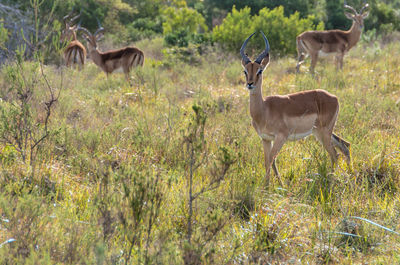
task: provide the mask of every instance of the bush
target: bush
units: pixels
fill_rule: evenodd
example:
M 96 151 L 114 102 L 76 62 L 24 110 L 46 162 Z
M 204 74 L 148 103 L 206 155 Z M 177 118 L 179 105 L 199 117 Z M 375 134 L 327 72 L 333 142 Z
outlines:
M 400 17 L 393 7 L 387 4 L 383 3 L 377 3 L 376 5 L 372 5 L 370 9 L 371 9 L 370 15 L 365 21 L 366 30 L 371 29 L 377 29 L 378 33 L 385 35 L 397 30 L 400 30 Z
M 195 36 L 202 32 L 208 31 L 206 26 L 204 17 L 199 13 L 196 10 L 185 7 L 177 8 L 173 7 L 169 7 L 164 11 L 165 21 L 163 24 L 163 32 L 165 37 L 165 41 L 167 45 L 177 46 L 184 47 L 188 46 L 190 40 L 198 39 Z
M 265 8 L 259 11 L 259 15 L 251 16 L 251 12 L 250 8 L 245 8 L 238 11 L 234 6 L 232 12 L 226 17 L 221 25 L 216 27 L 213 32 L 214 40 L 222 45 L 229 50 L 238 52 L 244 40 L 253 32 L 261 30 L 265 33 L 269 40 L 273 53 L 288 54 L 292 54 L 296 52 L 296 44 L 295 39 L 297 35 L 305 31 L 315 29 L 320 30 L 324 28 L 322 22 L 317 25 L 314 24 L 314 16 L 309 16 L 301 20 L 297 12 L 289 17 L 284 17 L 284 8 L 281 6 L 272 10 Z M 258 40 L 256 44 L 249 44 L 249 48 L 255 48 L 260 51 L 265 47 L 264 42 Z

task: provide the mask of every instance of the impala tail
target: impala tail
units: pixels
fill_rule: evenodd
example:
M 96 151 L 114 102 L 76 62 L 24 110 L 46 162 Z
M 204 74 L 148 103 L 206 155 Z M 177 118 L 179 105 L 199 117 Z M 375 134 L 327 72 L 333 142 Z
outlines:
M 345 155 L 349 162 L 350 162 L 350 150 L 349 152 L 350 147 L 350 143 L 346 141 L 338 136 L 336 134 L 332 133 L 332 140 L 335 146 L 337 146 L 341 152 Z

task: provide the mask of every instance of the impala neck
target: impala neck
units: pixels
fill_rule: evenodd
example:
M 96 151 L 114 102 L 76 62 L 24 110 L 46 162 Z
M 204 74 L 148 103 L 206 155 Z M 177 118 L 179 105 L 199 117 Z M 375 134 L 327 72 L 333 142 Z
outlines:
M 72 31 L 72 41 L 76 41 L 77 39 L 76 32 L 74 31 Z
M 265 114 L 265 111 L 263 111 L 263 102 L 264 102 L 262 94 L 262 77 L 261 75 L 255 86 L 251 91 L 250 89 L 250 114 L 253 120 L 256 122 L 263 119 L 263 115 Z
M 101 56 L 99 55 L 101 55 L 99 51 L 98 52 L 97 48 L 91 47 L 93 46 L 88 45 L 90 50 L 89 49 L 90 54 L 90 58 L 91 57 L 93 62 L 97 65 L 101 65 L 102 63 Z
M 355 45 L 356 45 L 360 38 L 362 31 L 359 24 L 357 22 L 353 21 L 352 26 L 348 32 L 350 38 L 349 39 L 349 45 L 348 49 L 349 49 Z

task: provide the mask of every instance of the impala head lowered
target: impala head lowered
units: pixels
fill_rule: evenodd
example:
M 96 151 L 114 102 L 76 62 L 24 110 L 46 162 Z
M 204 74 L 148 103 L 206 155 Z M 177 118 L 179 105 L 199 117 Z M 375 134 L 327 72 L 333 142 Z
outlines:
M 246 87 L 250 90 L 254 89 L 262 77 L 262 73 L 264 69 L 265 69 L 269 62 L 269 52 L 270 48 L 269 43 L 266 37 L 262 31 L 261 32 L 264 39 L 266 48 L 256 59 L 253 63 L 249 58 L 244 52 L 244 51 L 249 40 L 256 32 L 250 35 L 244 42 L 240 50 L 240 53 L 242 57 L 242 64 L 244 68 L 244 72 L 246 77 Z
M 359 27 L 360 30 L 362 30 L 364 26 L 364 19 L 369 15 L 369 11 L 364 12 L 365 9 L 369 7 L 369 4 L 367 3 L 364 4 L 359 13 L 352 7 L 346 4 L 346 0 L 344 3 L 344 7 L 352 11 L 354 13 L 351 13 L 345 12 L 345 16 L 349 19 L 354 21 Z

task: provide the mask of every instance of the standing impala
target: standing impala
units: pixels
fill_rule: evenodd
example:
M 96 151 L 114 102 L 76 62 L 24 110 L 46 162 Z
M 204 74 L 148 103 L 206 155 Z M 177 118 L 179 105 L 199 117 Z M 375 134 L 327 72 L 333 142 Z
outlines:
M 332 53 L 336 53 L 336 60 L 337 68 L 343 69 L 343 57 L 345 53 L 349 51 L 352 47 L 356 45 L 360 38 L 364 24 L 364 20 L 368 15 L 370 11 L 363 11 L 369 6 L 366 3 L 361 9 L 359 14 L 353 7 L 345 4 L 344 7 L 352 11 L 354 13 L 349 13 L 345 12 L 346 17 L 354 21 L 349 31 L 336 30 L 316 31 L 308 31 L 301 34 L 296 39 L 298 55 L 298 62 L 296 68 L 297 72 L 299 72 L 300 66 L 304 61 L 306 55 L 311 55 L 311 61 L 310 72 L 314 73 L 315 66 L 319 55 Z
M 349 148 L 350 144 L 333 133 L 339 110 L 339 105 L 337 97 L 323 90 L 311 90 L 285 95 L 279 95 L 269 96 L 263 99 L 262 92 L 262 74 L 269 62 L 269 51 L 270 47 L 267 39 L 262 32 L 266 47 L 253 63 L 244 52 L 248 41 L 256 33 L 252 33 L 244 42 L 240 50 L 246 81 L 246 86 L 250 93 L 250 114 L 252 118 L 252 124 L 262 141 L 264 150 L 267 184 L 269 181 L 271 164 L 275 173 L 279 179 L 279 174 L 275 164 L 275 159 L 280 150 L 285 142 L 289 140 L 298 140 L 312 134 L 319 140 L 330 155 L 333 167 L 337 160 L 337 154 L 334 146 L 338 147 L 341 152 L 346 156 L 348 164 L 350 161 L 350 155 Z
M 78 63 L 83 67 L 85 62 L 86 54 L 86 50 L 83 44 L 77 40 L 76 33 L 78 29 L 78 26 L 72 24 L 73 21 L 77 19 L 80 15 L 70 19 L 71 14 L 69 14 L 63 18 L 65 26 L 65 28 L 62 32 L 60 39 L 60 41 L 65 42 L 70 41 L 64 51 L 64 59 L 66 63 L 67 67 L 71 65 L 71 63 Z
M 98 50 L 97 42 L 103 35 L 104 29 L 99 22 L 99 27 L 94 34 L 91 34 L 90 31 L 82 27 L 78 28 L 83 31 L 83 37 L 87 40 L 88 48 L 90 56 L 94 63 L 102 69 L 107 75 L 107 76 L 117 69 L 122 68 L 126 78 L 129 82 L 129 73 L 132 68 L 138 66 L 143 66 L 144 60 L 144 56 L 143 52 L 139 49 L 135 47 L 126 47 L 115 50 L 111 50 L 106 52 L 102 52 Z

